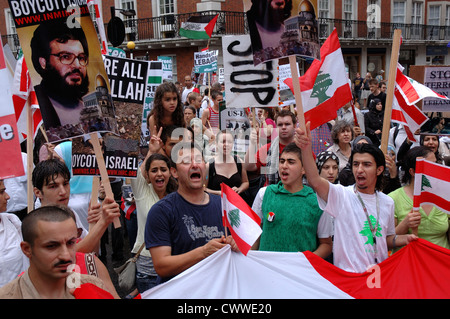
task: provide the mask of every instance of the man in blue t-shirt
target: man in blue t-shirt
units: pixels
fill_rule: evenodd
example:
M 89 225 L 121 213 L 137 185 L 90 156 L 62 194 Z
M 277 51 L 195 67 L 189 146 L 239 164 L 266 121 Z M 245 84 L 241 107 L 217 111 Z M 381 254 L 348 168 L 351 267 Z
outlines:
M 193 143 L 178 143 L 172 152 L 172 159 L 175 164 L 171 169 L 172 174 L 178 181 L 178 191 L 168 195 L 152 206 L 147 217 L 145 233 L 145 240 L 146 246 L 150 251 L 158 277 L 158 283 L 166 281 L 192 266 L 228 244 L 232 246 L 233 250 L 238 251 L 231 236 L 225 237 L 225 231 L 222 223 L 221 204 L 220 196 L 209 194 L 204 191 L 204 185 L 206 174 L 206 166 L 201 152 Z

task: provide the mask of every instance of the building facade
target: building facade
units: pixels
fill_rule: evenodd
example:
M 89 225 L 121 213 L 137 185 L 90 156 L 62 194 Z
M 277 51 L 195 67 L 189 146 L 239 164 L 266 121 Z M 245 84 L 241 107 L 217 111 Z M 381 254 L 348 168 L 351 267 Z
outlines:
M 394 29 L 402 29 L 402 44 L 400 49 L 399 62 L 404 66 L 407 74 L 410 65 L 430 65 L 441 64 L 450 65 L 450 49 L 447 45 L 450 40 L 450 1 L 427 0 L 311 0 L 315 5 L 319 28 L 319 37 L 322 43 L 335 27 L 338 32 L 344 57 L 351 79 L 358 71 L 363 75 L 370 71 L 374 77 L 383 69 L 388 74 Z M 244 1 L 248 4 L 250 0 L 102 0 L 100 5 L 106 29 L 113 12 L 124 21 L 126 37 L 121 47 L 129 54 L 133 53 L 133 58 L 155 60 L 160 56 L 168 56 L 172 58 L 174 81 L 178 80 L 182 83 L 185 75 L 191 74 L 194 62 L 193 54 L 208 46 L 212 50 L 219 50 L 218 68 L 223 67 L 221 36 L 248 33 L 245 16 Z M 179 33 L 180 24 L 193 15 L 215 15 L 219 16 L 213 35 L 210 40 L 194 40 L 181 37 Z M 15 53 L 21 45 L 15 34 L 15 28 L 7 0 L 0 0 L 0 29 L 3 44 L 8 43 Z M 133 41 L 136 45 L 132 52 L 127 48 L 127 41 Z M 131 10 L 136 13 L 132 16 L 125 16 L 120 10 Z M 298 6 L 305 0 L 291 0 Z

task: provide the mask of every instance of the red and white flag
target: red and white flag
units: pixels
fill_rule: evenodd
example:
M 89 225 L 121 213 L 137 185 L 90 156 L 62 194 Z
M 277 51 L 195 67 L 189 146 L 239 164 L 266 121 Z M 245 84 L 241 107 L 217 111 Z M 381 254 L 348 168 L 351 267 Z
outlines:
M 33 138 L 35 137 L 39 128 L 43 123 L 36 94 L 34 90 L 26 63 L 23 56 L 17 60 L 14 77 L 12 85 L 12 96 L 20 142 L 23 142 L 27 137 L 27 106 L 32 108 L 33 133 Z
M 437 93 L 426 86 L 418 82 L 402 73 L 403 68 L 399 63 L 397 67 L 396 80 L 396 86 L 399 90 L 408 105 L 413 105 L 424 98 L 430 97 L 444 99 L 448 100 L 449 98 L 443 95 Z
M 408 137 L 412 141 L 417 142 L 414 134 L 425 122 L 429 120 L 427 116 L 415 105 L 408 105 L 401 94 L 397 88 L 395 88 L 393 100 L 392 109 L 391 121 L 397 123 L 402 124 Z
M 222 182 L 221 186 L 222 208 L 222 216 L 224 227 L 229 227 L 231 234 L 239 249 L 246 256 L 251 247 L 262 233 L 261 224 L 261 219 L 240 196 L 228 186 Z
M 6 67 L 6 63 L 3 51 L 3 47 L 0 47 L 0 125 L 1 129 L 0 136 L 0 158 L 2 158 L 2 165 L 0 165 L 0 179 L 23 176 L 25 174 L 23 165 L 19 138 L 17 132 L 17 126 L 12 99 L 12 94 L 10 84 L 9 72 Z
M 299 78 L 305 122 L 311 121 L 310 126 L 311 130 L 337 117 L 337 111 L 346 104 L 352 100 L 352 92 L 348 82 L 348 78 L 336 28 L 333 31 L 321 47 L 320 52 L 321 60 L 314 60 L 309 68 L 304 75 Z M 288 78 L 284 82 L 294 93 L 292 82 L 292 78 Z
M 416 162 L 414 185 L 414 191 L 413 206 L 414 210 L 418 210 L 421 204 L 432 204 L 448 214 L 450 214 L 450 167 L 442 165 L 419 158 Z
M 87 0 L 87 6 L 92 5 L 94 6 L 95 14 L 95 19 L 101 42 L 101 53 L 106 56 L 108 50 L 107 43 L 106 33 L 105 32 L 103 20 L 101 13 L 101 10 L 99 10 L 99 1 L 101 4 L 101 1 L 97 0 Z
M 418 240 L 410 243 L 379 264 L 373 266 L 363 273 L 355 273 L 347 272 L 309 251 L 294 253 L 259 251 L 250 251 L 247 256 L 233 253 L 229 247 L 225 247 L 168 281 L 142 293 L 141 299 L 259 299 L 271 300 L 280 299 L 445 299 L 450 298 L 450 274 L 448 267 L 450 260 L 450 250 L 419 238 Z

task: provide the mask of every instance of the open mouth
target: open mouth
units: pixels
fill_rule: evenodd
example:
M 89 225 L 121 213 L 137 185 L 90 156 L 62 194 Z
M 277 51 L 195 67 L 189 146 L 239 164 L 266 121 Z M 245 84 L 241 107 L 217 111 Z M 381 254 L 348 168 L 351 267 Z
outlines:
M 155 181 L 155 185 L 160 186 L 164 186 L 165 183 L 165 179 L 163 178 L 157 178 Z
M 198 172 L 194 172 L 190 175 L 190 179 L 193 180 L 200 180 L 201 178 L 201 174 Z

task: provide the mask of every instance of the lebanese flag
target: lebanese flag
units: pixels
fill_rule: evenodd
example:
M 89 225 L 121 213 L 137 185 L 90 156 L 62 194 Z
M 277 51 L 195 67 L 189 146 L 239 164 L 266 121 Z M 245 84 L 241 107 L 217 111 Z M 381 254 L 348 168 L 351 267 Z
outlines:
M 181 23 L 180 35 L 192 39 L 209 39 L 213 33 L 214 27 L 217 21 L 219 14 L 213 16 L 209 15 L 197 16 L 193 16 L 189 17 L 187 21 Z
M 240 251 L 246 256 L 251 247 L 262 233 L 261 224 L 261 219 L 240 196 L 228 186 L 222 182 L 221 186 L 222 208 L 222 213 L 223 225 L 229 229 Z
M 229 246 L 225 247 L 168 281 L 142 293 L 142 299 L 251 299 L 259 300 L 288 299 L 450 299 L 450 273 L 447 268 L 450 263 L 450 250 L 421 239 L 410 243 L 379 264 L 373 266 L 362 273 L 353 273 L 342 270 L 320 257 L 309 251 L 295 253 L 259 251 L 252 250 L 245 256 L 232 252 Z
M 429 118 L 415 105 L 408 105 L 405 100 L 403 96 L 397 88 L 395 88 L 394 93 L 392 109 L 391 121 L 398 123 L 403 125 L 407 134 L 408 138 L 412 141 L 417 142 L 414 134 Z
M 414 183 L 414 193 L 413 206 L 414 210 L 418 210 L 421 204 L 432 204 L 436 206 L 441 210 L 447 212 L 445 213 L 450 214 L 450 167 L 428 161 L 422 158 L 417 158 L 416 165 Z
M 437 93 L 432 90 L 426 86 L 418 82 L 402 73 L 404 68 L 399 64 L 397 65 L 396 82 L 396 86 L 399 90 L 408 105 L 413 105 L 424 98 L 430 97 L 444 99 L 448 100 L 449 98 L 443 95 Z
M 299 78 L 300 82 L 301 96 L 305 119 L 305 122 L 311 121 L 310 128 L 311 130 L 337 117 L 337 111 L 346 104 L 352 100 L 352 94 L 338 37 L 336 29 L 334 30 L 322 45 L 320 51 L 321 60 L 314 60 L 309 68 L 304 75 Z M 294 92 L 291 77 L 283 81 Z
M 17 60 L 12 87 L 12 96 L 20 142 L 23 142 L 27 137 L 28 130 L 27 125 L 27 111 L 26 107 L 32 107 L 32 118 L 34 134 L 33 133 L 33 138 L 35 137 L 39 128 L 43 123 L 36 94 L 34 90 L 26 63 L 23 56 Z

